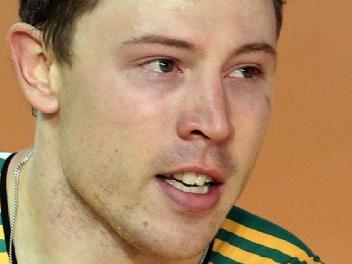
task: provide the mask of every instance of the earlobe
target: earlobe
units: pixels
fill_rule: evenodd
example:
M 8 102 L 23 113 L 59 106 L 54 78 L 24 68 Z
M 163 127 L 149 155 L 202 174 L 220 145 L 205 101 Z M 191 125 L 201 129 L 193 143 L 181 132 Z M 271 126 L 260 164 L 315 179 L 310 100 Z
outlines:
M 55 83 L 51 79 L 51 71 L 53 67 L 52 61 L 46 53 L 44 44 L 42 38 L 41 31 L 30 25 L 25 23 L 16 23 L 11 28 L 8 34 L 7 39 L 11 52 L 12 61 L 13 61 L 18 78 L 27 101 L 31 104 L 31 106 L 44 114 L 53 114 L 57 112 L 59 108 L 58 98 Z

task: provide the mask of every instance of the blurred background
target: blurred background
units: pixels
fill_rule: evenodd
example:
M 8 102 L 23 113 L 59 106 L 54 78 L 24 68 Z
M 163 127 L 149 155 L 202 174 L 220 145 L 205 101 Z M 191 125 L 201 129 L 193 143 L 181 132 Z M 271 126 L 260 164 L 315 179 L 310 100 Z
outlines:
M 239 205 L 249 210 L 285 227 L 300 237 L 329 264 L 352 263 L 352 36 L 352 0 L 333 1 L 329 0 L 288 0 L 285 8 L 284 23 L 279 46 L 279 64 L 276 81 L 273 113 L 271 125 L 261 155 L 248 186 L 239 201 Z M 17 1 L 2 1 L 0 13 L 0 123 L 0 151 L 15 151 L 31 145 L 34 134 L 34 121 L 29 107 L 22 96 L 12 69 L 5 41 L 5 36 L 11 24 L 17 20 Z

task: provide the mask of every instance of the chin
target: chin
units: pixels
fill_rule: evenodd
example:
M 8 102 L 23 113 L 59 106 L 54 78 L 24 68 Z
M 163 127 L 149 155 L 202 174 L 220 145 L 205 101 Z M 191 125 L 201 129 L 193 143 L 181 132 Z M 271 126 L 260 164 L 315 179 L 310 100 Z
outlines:
M 179 260 L 184 259 L 188 259 L 199 256 L 209 244 L 213 238 L 214 234 L 208 230 L 204 233 L 204 228 L 199 229 L 194 227 L 188 227 L 177 225 L 171 225 L 165 228 L 161 225 L 157 226 L 157 222 L 153 227 L 147 230 L 143 229 L 138 231 L 138 235 L 136 235 L 136 230 L 129 232 L 125 230 L 119 230 L 119 237 L 125 241 L 136 255 L 149 255 L 151 258 L 156 257 L 158 258 Z
M 208 245 L 211 241 L 202 241 L 194 240 L 194 238 L 189 238 L 186 240 L 179 240 L 171 237 L 164 240 L 159 242 L 163 242 L 156 244 L 147 250 L 156 256 L 167 259 L 189 259 L 200 255 Z

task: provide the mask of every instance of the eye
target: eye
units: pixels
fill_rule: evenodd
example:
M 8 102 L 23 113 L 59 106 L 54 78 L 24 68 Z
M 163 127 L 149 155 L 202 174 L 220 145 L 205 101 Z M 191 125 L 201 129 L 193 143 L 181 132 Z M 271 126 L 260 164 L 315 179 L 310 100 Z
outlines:
M 261 68 L 257 66 L 253 66 L 252 65 L 248 66 L 244 66 L 239 68 L 237 68 L 228 76 L 235 78 L 239 78 L 250 79 L 259 78 L 263 76 L 263 72 Z
M 176 62 L 174 60 L 170 59 L 155 59 L 155 60 L 148 62 L 143 65 L 144 67 L 153 71 L 153 72 L 160 73 L 168 73 L 173 72 L 176 66 Z

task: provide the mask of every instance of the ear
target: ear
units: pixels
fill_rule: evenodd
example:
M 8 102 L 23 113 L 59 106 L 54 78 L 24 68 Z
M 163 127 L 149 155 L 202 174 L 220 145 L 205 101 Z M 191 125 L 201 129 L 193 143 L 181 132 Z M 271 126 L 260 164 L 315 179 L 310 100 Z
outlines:
M 59 108 L 58 96 L 52 84 L 51 80 L 51 76 L 50 72 L 53 65 L 52 61 L 46 52 L 45 46 L 42 40 L 42 32 L 29 24 L 23 23 L 16 23 L 11 28 L 8 34 L 7 39 L 11 51 L 11 55 L 15 68 L 16 72 L 26 99 L 30 103 L 32 107 L 45 114 L 53 114 L 57 112 Z

